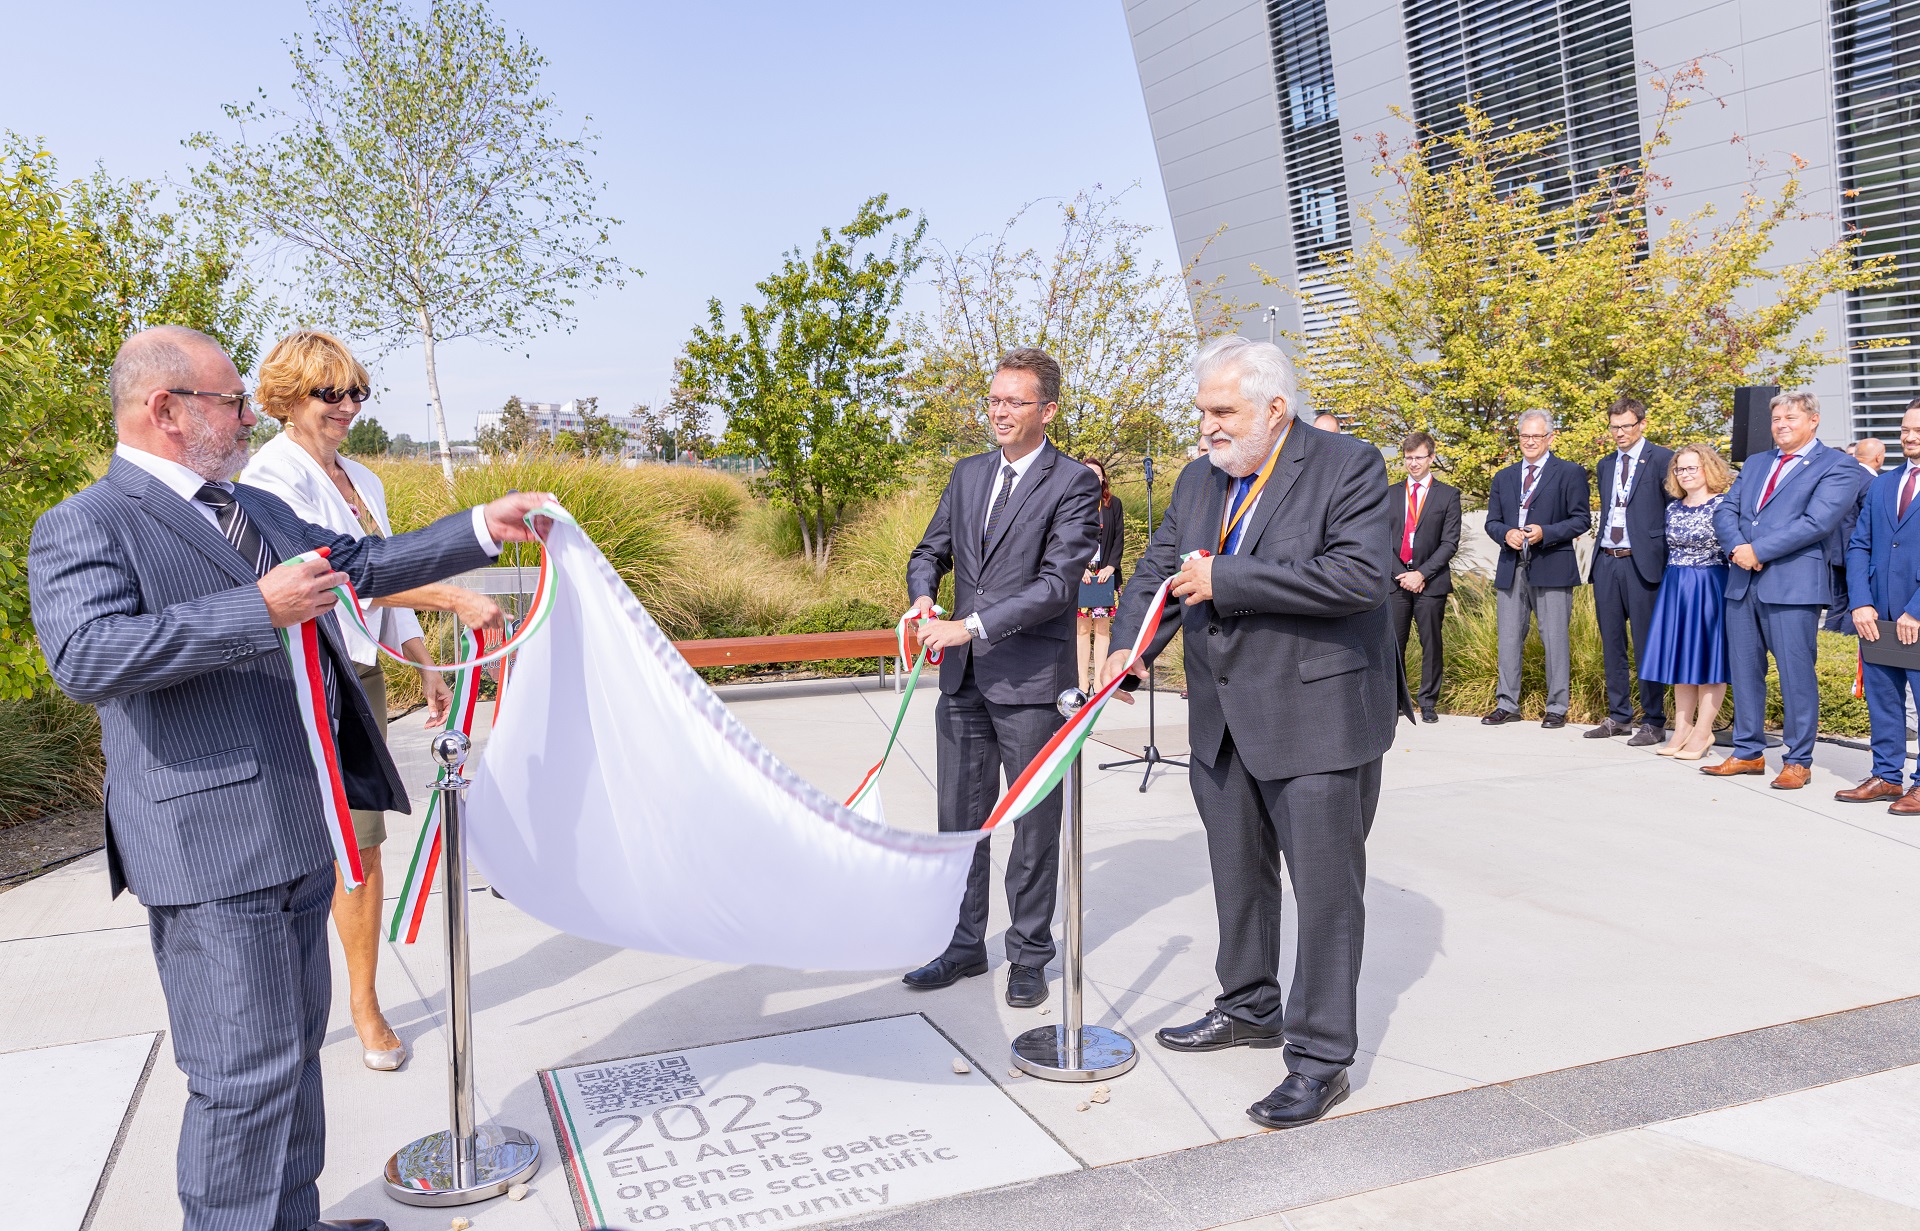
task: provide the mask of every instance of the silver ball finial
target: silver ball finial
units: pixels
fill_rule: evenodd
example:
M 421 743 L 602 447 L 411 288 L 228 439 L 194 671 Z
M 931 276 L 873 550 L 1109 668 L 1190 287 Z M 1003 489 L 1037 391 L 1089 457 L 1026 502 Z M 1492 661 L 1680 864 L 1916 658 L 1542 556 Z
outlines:
M 1088 696 L 1078 688 L 1070 688 L 1059 694 L 1056 704 L 1058 710 L 1064 718 L 1071 719 L 1088 701 Z
M 471 741 L 467 735 L 457 730 L 448 730 L 435 735 L 430 742 L 430 753 L 437 762 L 449 770 L 455 769 L 463 763 L 471 747 Z

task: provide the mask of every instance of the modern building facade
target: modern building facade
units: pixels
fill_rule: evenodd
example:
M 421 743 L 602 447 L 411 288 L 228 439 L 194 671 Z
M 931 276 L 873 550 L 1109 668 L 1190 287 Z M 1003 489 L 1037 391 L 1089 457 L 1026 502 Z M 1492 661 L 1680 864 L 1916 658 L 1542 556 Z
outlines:
M 550 439 L 563 431 L 576 431 L 585 426 L 580 406 L 574 399 L 563 403 L 524 402 L 523 406 L 536 428 Z M 627 443 L 621 450 L 622 456 L 638 456 L 645 451 L 648 427 L 640 420 L 631 416 L 611 414 L 604 417 L 626 436 Z M 477 417 L 476 432 L 499 428 L 504 411 L 500 410 L 480 411 Z
M 1688 110 L 1658 165 L 1669 181 L 1655 193 L 1663 218 L 1683 217 L 1709 202 L 1730 214 L 1750 184 L 1770 191 L 1797 161 L 1810 216 L 1783 225 L 1772 260 L 1795 262 L 1858 227 L 1864 254 L 1894 253 L 1901 269 L 1893 287 L 1827 298 L 1807 323 L 1838 361 L 1816 375 L 1826 437 L 1891 433 L 1906 402 L 1920 393 L 1920 78 L 1920 0 L 1123 0 L 1177 240 L 1189 258 L 1220 230 L 1197 271 L 1239 301 L 1275 305 L 1280 329 L 1314 331 L 1288 295 L 1262 281 L 1259 270 L 1289 285 L 1311 285 L 1319 256 L 1363 241 L 1359 209 L 1384 189 L 1371 170 L 1376 133 L 1403 143 L 1413 122 L 1440 130 L 1458 121 L 1460 103 L 1472 97 L 1497 120 L 1562 129 L 1544 181 L 1563 186 L 1636 157 L 1661 101 L 1652 79 L 1696 60 L 1703 67 L 1708 98 Z M 1242 331 L 1263 337 L 1265 313 L 1253 313 Z M 1903 344 L 1864 352 L 1861 344 L 1897 338 Z

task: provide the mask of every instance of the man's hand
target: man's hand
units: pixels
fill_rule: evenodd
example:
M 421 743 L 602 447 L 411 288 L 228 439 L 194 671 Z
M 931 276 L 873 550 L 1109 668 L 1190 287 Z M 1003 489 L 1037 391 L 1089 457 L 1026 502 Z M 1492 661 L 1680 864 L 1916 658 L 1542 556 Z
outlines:
M 917 617 L 931 615 L 934 607 L 934 599 L 929 596 L 922 596 L 914 600 L 908 614 Z
M 277 628 L 294 627 L 333 609 L 338 601 L 332 589 L 347 583 L 348 575 L 334 570 L 324 558 L 297 563 L 287 563 L 276 566 L 256 583 L 267 605 L 272 625 Z
M 1504 537 L 1505 545 L 1516 551 L 1521 550 L 1526 542 L 1525 532 L 1519 528 L 1513 528 L 1508 531 Z
M 426 705 L 426 715 L 423 726 L 429 730 L 444 725 L 454 695 L 441 672 L 423 669 L 420 672 Z
M 1910 646 L 1915 644 L 1920 638 L 1920 620 L 1909 614 L 1903 612 L 1896 622 L 1896 635 L 1900 644 Z
M 917 627 L 917 636 L 920 644 L 930 650 L 942 650 L 964 644 L 973 639 L 973 634 L 962 621 L 932 619 L 922 622 Z
M 1189 606 L 1211 600 L 1213 596 L 1211 572 L 1215 557 L 1208 555 L 1197 555 L 1186 559 L 1169 590 L 1173 596 L 1182 598 Z
M 1114 651 L 1101 665 L 1095 685 L 1095 691 L 1105 687 L 1113 679 L 1127 669 L 1127 661 L 1130 651 Z M 1132 666 L 1131 673 L 1142 679 L 1146 678 L 1147 667 L 1144 660 Z M 1111 697 L 1130 705 L 1134 703 L 1134 699 L 1129 692 L 1117 690 Z
M 1543 528 L 1536 524 L 1530 524 L 1525 527 L 1525 538 L 1528 543 L 1538 545 L 1543 541 L 1544 535 Z
M 1424 589 L 1425 580 L 1423 575 L 1418 571 L 1410 570 L 1398 574 L 1395 579 L 1402 589 L 1415 594 L 1421 593 Z
M 1756 572 L 1762 569 L 1763 565 L 1758 559 L 1750 544 L 1742 543 L 1734 549 L 1729 558 L 1733 564 L 1744 569 Z
M 1865 605 L 1852 610 L 1851 615 L 1858 636 L 1863 640 L 1871 642 L 1878 640 L 1879 636 L 1877 611 L 1872 605 Z
M 488 596 L 458 587 L 448 587 L 455 591 L 453 612 L 464 625 L 478 633 L 488 630 L 504 633 L 505 623 L 504 615 L 498 604 Z
M 558 501 L 548 492 L 516 492 L 495 500 L 485 506 L 484 515 L 489 535 L 498 543 L 532 541 L 544 534 L 550 525 L 550 519 L 544 517 L 536 518 L 533 529 L 525 524 L 526 515 L 542 505 Z

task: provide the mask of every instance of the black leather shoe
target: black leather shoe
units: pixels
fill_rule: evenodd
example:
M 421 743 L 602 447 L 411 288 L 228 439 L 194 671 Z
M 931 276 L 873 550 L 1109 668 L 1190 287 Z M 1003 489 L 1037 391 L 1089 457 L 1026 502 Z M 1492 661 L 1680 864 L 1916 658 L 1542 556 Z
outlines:
M 1342 1071 L 1329 1083 L 1293 1072 L 1267 1096 L 1247 1109 L 1248 1117 L 1267 1128 L 1282 1129 L 1302 1126 L 1318 1120 L 1350 1094 L 1350 1086 L 1346 1073 Z
M 1497 708 L 1483 716 L 1481 720 L 1482 725 L 1495 726 L 1520 719 L 1520 715 L 1513 711 L 1502 708 Z
M 1235 1046 L 1274 1047 L 1282 1045 L 1284 1041 L 1280 1031 L 1263 1029 L 1215 1009 L 1196 1021 L 1183 1026 L 1164 1028 L 1156 1032 L 1156 1039 L 1161 1045 L 1173 1050 L 1187 1052 L 1207 1052 Z
M 1048 997 L 1049 991 L 1044 968 L 1012 963 L 1010 967 L 1006 991 L 1006 1003 L 1012 1007 L 1034 1007 L 1044 1002 Z
M 1546 729 L 1557 729 L 1564 728 L 1567 724 L 1567 717 L 1563 714 L 1557 714 L 1549 713 L 1544 716 L 1540 725 Z
M 989 966 L 984 959 L 974 964 L 965 964 L 943 956 L 903 976 L 903 983 L 916 990 L 933 990 L 951 985 L 963 978 L 977 976 L 987 972 Z
M 343 1220 L 324 1220 L 313 1225 L 308 1231 L 389 1231 L 388 1224 L 382 1219 L 345 1219 Z
M 1665 743 L 1667 736 L 1666 730 L 1661 726 L 1648 723 L 1643 723 L 1628 741 L 1629 747 L 1646 747 Z
M 1608 738 L 1630 733 L 1633 727 L 1628 723 L 1623 723 L 1613 719 L 1609 716 L 1598 725 L 1583 733 L 1584 738 L 1593 739 Z
M 1421 711 L 1421 718 L 1422 722 L 1432 724 L 1437 723 L 1439 720 L 1436 710 L 1432 708 L 1423 708 Z

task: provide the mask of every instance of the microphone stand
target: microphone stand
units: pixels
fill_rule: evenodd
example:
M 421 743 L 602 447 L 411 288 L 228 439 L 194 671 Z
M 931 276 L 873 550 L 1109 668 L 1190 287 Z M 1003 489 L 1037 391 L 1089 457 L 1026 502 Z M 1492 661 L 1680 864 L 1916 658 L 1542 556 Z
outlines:
M 1106 770 L 1137 765 L 1145 766 L 1139 790 L 1142 794 L 1148 789 L 1154 767 L 1160 765 L 1185 769 L 1190 768 L 1187 762 L 1162 756 L 1156 745 L 1155 668 L 1149 665 L 1146 684 L 1149 721 L 1148 737 L 1141 756 L 1098 765 L 1099 770 Z M 1153 505 L 1154 470 L 1152 456 L 1143 457 L 1143 473 L 1147 494 L 1147 522 L 1149 539 L 1154 532 Z

